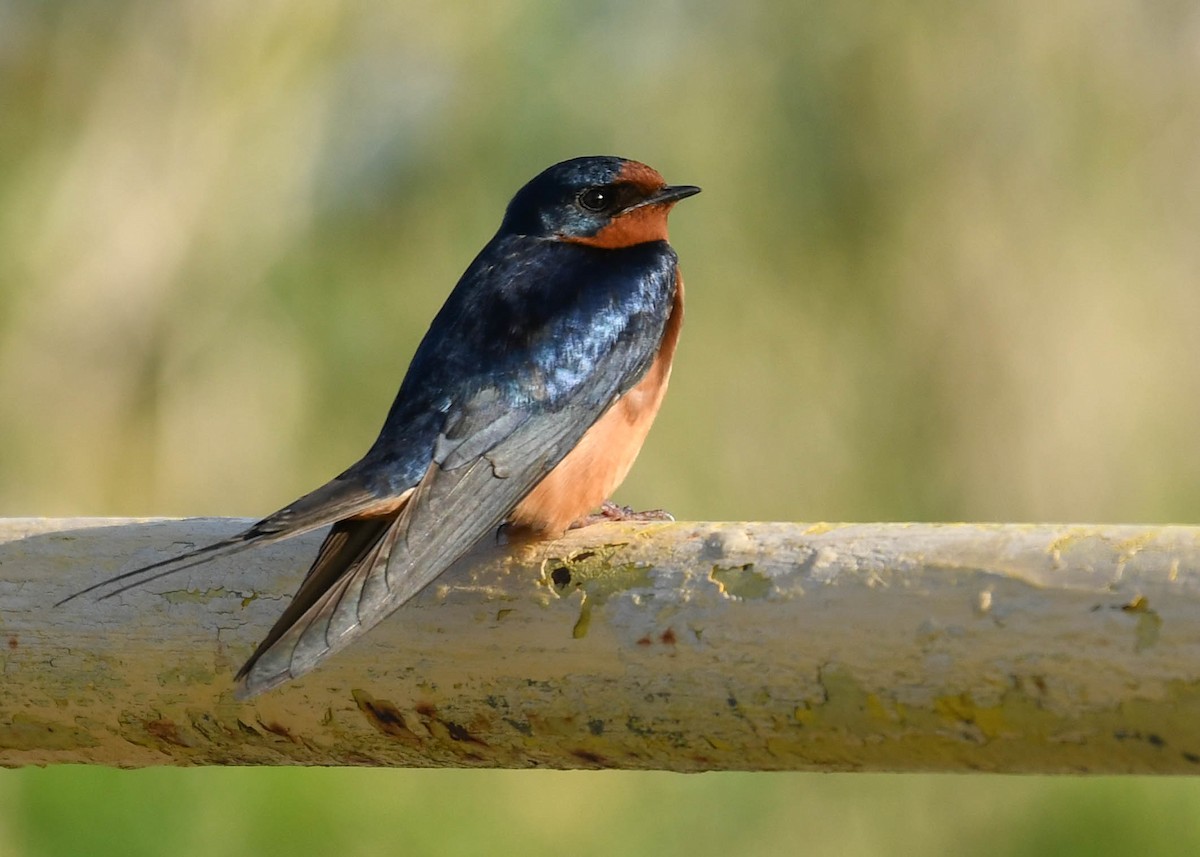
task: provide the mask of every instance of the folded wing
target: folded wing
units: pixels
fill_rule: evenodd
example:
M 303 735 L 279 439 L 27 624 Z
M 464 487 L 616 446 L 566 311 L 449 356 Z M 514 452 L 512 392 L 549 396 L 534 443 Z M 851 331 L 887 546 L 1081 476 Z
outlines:
M 240 696 L 249 697 L 303 674 L 374 626 L 428 585 L 483 537 L 492 533 L 526 494 L 567 454 L 601 415 L 647 373 L 661 341 L 675 283 L 674 254 L 663 245 L 659 262 L 641 284 L 638 299 L 597 301 L 575 313 L 559 313 L 554 325 L 538 332 L 533 347 L 547 349 L 540 359 L 514 361 L 493 372 L 479 374 L 477 382 L 450 404 L 433 448 L 433 461 L 393 521 L 353 523 L 339 538 L 362 540 L 344 551 L 340 572 L 313 570 L 295 601 L 240 673 Z M 580 336 L 587 336 L 586 347 L 576 342 Z M 596 327 L 604 338 L 597 343 Z

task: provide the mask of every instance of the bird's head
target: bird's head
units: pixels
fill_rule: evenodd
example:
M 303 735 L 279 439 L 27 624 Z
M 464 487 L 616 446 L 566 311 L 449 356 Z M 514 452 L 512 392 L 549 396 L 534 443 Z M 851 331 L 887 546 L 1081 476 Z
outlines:
M 606 248 L 614 248 L 667 239 L 667 216 L 673 205 L 680 200 L 700 192 L 700 188 L 687 185 L 669 186 L 657 171 L 639 162 L 608 156 L 591 156 L 564 161 L 548 168 L 525 185 L 510 202 L 501 229 L 510 233 L 536 236 Z

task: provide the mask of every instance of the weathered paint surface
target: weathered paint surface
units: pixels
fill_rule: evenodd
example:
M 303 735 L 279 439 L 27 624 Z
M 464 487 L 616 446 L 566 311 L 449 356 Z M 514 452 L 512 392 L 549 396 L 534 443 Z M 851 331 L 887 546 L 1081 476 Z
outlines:
M 303 679 L 248 703 L 234 701 L 230 678 L 299 582 L 320 535 L 193 569 L 103 602 L 80 599 L 58 609 L 55 601 L 99 578 L 229 534 L 244 521 L 8 520 L 0 525 L 0 765 L 88 762 L 113 765 L 282 764 L 624 768 L 1132 772 L 1200 773 L 1200 527 L 994 525 L 604 524 L 541 545 L 491 546 L 465 561 L 355 646 Z

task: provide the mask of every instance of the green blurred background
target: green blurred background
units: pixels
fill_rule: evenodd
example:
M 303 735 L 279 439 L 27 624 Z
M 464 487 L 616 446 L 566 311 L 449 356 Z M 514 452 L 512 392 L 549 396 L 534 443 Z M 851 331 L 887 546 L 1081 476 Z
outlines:
M 547 164 L 579 154 L 614 153 L 649 162 L 674 182 L 705 186 L 673 215 L 673 238 L 688 280 L 688 319 L 670 397 L 620 500 L 694 519 L 1195 522 L 1200 506 L 1200 5 L 1103 0 L 943 2 L 637 2 L 343 3 L 0 0 L 0 515 L 263 515 L 341 470 L 372 441 L 418 339 L 458 275 L 491 234 L 512 191 Z M 1200 845 L 1200 786 L 1187 780 L 960 777 L 286 770 L 50 770 L 0 771 L 0 855 L 511 853 L 645 854 L 1194 854 Z

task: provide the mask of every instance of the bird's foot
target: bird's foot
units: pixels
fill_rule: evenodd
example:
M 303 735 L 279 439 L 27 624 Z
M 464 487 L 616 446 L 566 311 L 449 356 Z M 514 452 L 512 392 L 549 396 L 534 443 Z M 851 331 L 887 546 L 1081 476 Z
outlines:
M 625 522 L 629 521 L 650 522 L 674 522 L 674 517 L 668 512 L 661 509 L 637 511 L 628 506 L 622 506 L 610 501 L 605 501 L 599 508 L 597 512 L 587 516 L 573 523 L 571 529 L 579 528 L 602 522 Z

